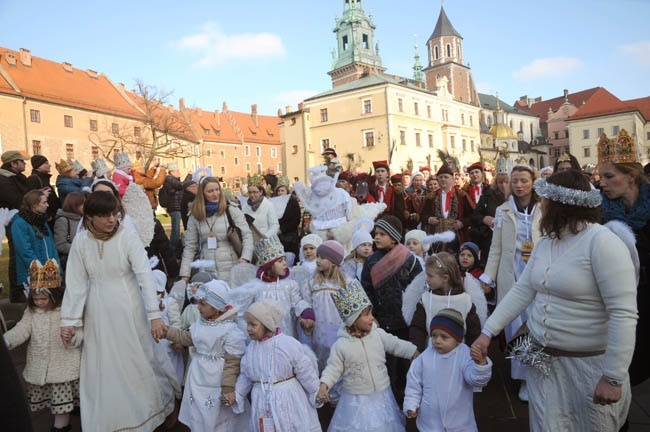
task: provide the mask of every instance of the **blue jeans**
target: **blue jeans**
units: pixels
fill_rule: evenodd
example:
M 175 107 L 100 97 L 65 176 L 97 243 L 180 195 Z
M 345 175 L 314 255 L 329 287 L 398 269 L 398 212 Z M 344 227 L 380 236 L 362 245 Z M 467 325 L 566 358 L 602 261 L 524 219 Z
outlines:
M 181 247 L 180 227 L 181 219 L 181 211 L 174 211 L 170 212 L 171 222 L 170 248 L 175 255 L 179 255 Z

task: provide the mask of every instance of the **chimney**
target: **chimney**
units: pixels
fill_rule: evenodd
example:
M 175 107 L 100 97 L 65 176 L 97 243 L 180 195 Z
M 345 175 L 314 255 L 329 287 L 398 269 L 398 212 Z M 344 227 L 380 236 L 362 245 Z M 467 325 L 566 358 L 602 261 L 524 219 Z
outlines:
M 32 59 L 31 55 L 30 50 L 24 49 L 25 48 L 20 48 L 20 59 L 23 65 L 29 67 L 33 66 L 32 65 Z
M 10 51 L 6 51 L 5 53 L 5 57 L 8 64 L 12 66 L 16 66 L 17 61 L 16 57 L 14 53 Z
M 121 90 L 125 91 L 125 84 L 121 82 L 118 82 L 118 86 L 119 86 Z
M 184 98 L 180 98 L 179 101 L 179 110 L 183 111 L 184 109 L 185 111 L 185 103 Z
M 223 101 L 222 107 L 222 111 L 224 112 L 228 111 L 228 107 L 226 101 Z
M 304 103 L 302 102 L 301 101 L 298 105 L 298 111 L 303 111 L 304 107 Z
M 72 73 L 73 71 L 72 66 L 71 64 L 67 62 L 63 62 L 62 65 L 63 65 L 63 69 L 67 72 Z
M 565 99 L 567 97 L 569 93 L 568 89 L 564 89 L 564 95 Z
M 219 110 L 215 110 L 214 112 L 214 116 L 217 126 L 217 128 L 221 128 L 221 116 Z
M 293 107 L 291 105 L 287 105 L 286 108 L 286 110 L 287 114 L 293 112 Z
M 256 127 L 259 127 L 258 116 L 257 108 L 257 104 L 252 104 L 251 107 L 251 115 L 254 123 Z
M 89 69 L 87 69 L 87 73 L 91 78 L 96 79 L 98 78 L 98 73 L 96 71 Z

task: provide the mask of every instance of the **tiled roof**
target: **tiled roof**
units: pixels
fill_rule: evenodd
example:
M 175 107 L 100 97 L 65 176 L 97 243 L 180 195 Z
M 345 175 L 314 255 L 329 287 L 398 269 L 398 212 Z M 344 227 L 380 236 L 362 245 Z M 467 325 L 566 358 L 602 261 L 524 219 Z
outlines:
M 202 140 L 206 141 L 239 144 L 243 141 L 257 143 L 280 144 L 279 127 L 279 118 L 257 114 L 258 124 L 255 124 L 252 114 L 227 110 L 223 111 L 208 112 L 201 109 L 194 108 L 185 110 L 197 133 Z
M 478 93 L 479 100 L 482 108 L 493 110 L 497 110 L 497 98 L 494 96 L 486 94 Z M 519 109 L 510 105 L 499 99 L 499 106 L 504 112 L 519 114 L 524 115 L 537 116 L 525 110 Z
M 307 101 L 346 92 L 384 84 L 395 84 L 432 94 L 436 94 L 415 85 L 408 78 L 397 77 L 385 74 L 375 73 L 370 73 L 370 74 L 355 80 L 335 87 L 331 89 L 305 99 Z
M 454 36 L 458 37 L 462 39 L 462 37 L 455 29 L 448 18 L 445 12 L 443 7 L 441 6 L 439 17 L 434 30 L 429 39 L 429 40 L 440 37 L 445 36 Z
M 624 101 L 624 103 L 628 105 L 636 108 L 639 110 L 646 121 L 650 121 L 650 96 L 641 98 Z
M 65 105 L 78 108 L 131 118 L 142 119 L 142 114 L 132 105 L 127 100 L 105 75 L 96 72 L 77 69 L 66 63 L 59 63 L 33 56 L 28 51 L 18 52 L 0 46 L 0 77 L 5 72 L 19 90 L 12 88 L 5 78 L 0 79 L 0 93 L 17 94 L 31 99 Z M 21 59 L 21 54 L 31 60 L 31 65 L 25 65 Z
M 575 120 L 614 114 L 635 111 L 638 109 L 625 103 L 603 88 L 599 88 L 589 99 L 584 105 L 580 106 L 578 110 L 567 119 L 570 120 Z
M 181 111 L 177 110 L 171 105 L 165 105 L 156 100 L 147 100 L 133 91 L 125 92 L 130 99 L 136 103 L 145 114 L 145 117 L 152 116 L 157 128 L 160 132 L 167 132 L 171 135 L 177 138 L 181 138 L 193 142 L 198 142 L 198 138 L 193 131 L 190 125 L 185 118 Z
M 517 107 L 532 114 L 539 115 L 540 119 L 540 123 L 544 123 L 548 121 L 548 114 L 549 108 L 553 110 L 553 112 L 557 111 L 561 105 L 565 103 L 564 95 L 559 97 L 535 103 L 529 108 L 524 104 L 515 104 Z M 601 87 L 594 87 L 596 88 L 589 89 L 574 93 L 568 93 L 568 99 L 570 103 L 579 108 L 582 104 L 587 102 L 598 90 L 605 90 Z

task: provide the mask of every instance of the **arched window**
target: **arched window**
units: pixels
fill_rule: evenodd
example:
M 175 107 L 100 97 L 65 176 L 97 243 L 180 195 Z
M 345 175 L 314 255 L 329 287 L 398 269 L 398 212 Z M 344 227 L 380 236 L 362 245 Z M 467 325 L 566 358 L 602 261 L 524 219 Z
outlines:
M 447 57 L 451 57 L 451 45 L 449 44 L 446 45 Z
M 439 48 L 440 47 L 436 46 L 434 48 L 434 57 L 436 60 L 439 59 Z

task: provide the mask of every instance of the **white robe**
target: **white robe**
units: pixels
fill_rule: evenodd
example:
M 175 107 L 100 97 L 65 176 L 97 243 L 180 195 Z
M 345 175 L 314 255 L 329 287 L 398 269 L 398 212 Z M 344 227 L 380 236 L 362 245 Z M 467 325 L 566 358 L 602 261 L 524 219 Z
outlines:
M 174 408 L 174 390 L 180 390 L 168 358 L 160 345 L 155 344 L 150 333 L 150 320 L 161 317 L 149 261 L 138 234 L 122 226 L 109 241 L 98 241 L 87 231 L 81 231 L 75 238 L 69 255 L 66 279 L 67 286 L 62 305 L 61 326 L 84 327 L 84 335 L 80 379 L 81 422 L 84 430 L 112 431 L 126 429 L 130 431 L 153 431 Z M 103 249 L 103 258 L 98 252 Z
M 241 363 L 241 370 L 236 386 L 237 405 L 232 408 L 237 412 L 242 412 L 247 395 L 252 390 L 251 398 L 252 402 L 250 431 L 260 432 L 259 422 L 261 418 L 272 418 L 276 431 L 316 432 L 321 430 L 315 405 L 315 399 L 320 385 L 316 365 L 309 357 L 313 357 L 313 353 L 309 353 L 309 349 L 302 345 L 295 339 L 284 334 L 279 334 L 262 342 L 250 341 Z
M 289 278 L 285 278 L 272 282 L 267 282 L 259 281 L 260 285 L 254 299 L 255 302 L 265 299 L 270 299 L 278 301 L 282 306 L 283 317 L 280 328 L 284 334 L 297 338 L 296 323 L 297 319 L 305 309 L 310 307 L 309 303 L 302 298 L 297 282 Z

